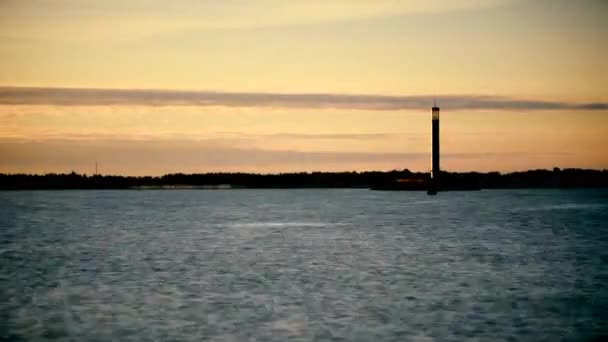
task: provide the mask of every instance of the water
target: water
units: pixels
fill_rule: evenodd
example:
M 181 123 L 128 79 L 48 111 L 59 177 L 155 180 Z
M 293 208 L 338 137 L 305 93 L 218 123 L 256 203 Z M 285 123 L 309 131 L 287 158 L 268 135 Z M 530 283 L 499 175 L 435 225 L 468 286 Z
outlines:
M 421 192 L 377 192 L 365 190 L 298 190 L 150 191 L 84 191 L 0 192 L 0 340 L 129 341 L 288 341 L 337 340 L 356 341 L 584 340 L 608 333 L 608 190 L 521 190 L 441 193 L 433 197 Z

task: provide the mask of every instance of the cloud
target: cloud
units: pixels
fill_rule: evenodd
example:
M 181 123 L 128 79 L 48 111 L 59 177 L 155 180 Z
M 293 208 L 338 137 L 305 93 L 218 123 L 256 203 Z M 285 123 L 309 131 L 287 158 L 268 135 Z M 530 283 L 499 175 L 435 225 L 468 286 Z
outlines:
M 0 87 L 0 105 L 37 105 L 72 106 L 200 106 L 282 108 L 291 109 L 331 109 L 394 111 L 395 110 L 427 110 L 436 98 L 442 107 L 452 110 L 586 110 L 591 111 L 608 110 L 608 103 L 600 102 L 582 103 L 555 101 L 532 100 L 508 97 L 481 95 L 435 95 L 390 96 L 384 95 L 313 93 L 270 93 L 160 90 L 126 89 L 61 88 L 23 87 Z

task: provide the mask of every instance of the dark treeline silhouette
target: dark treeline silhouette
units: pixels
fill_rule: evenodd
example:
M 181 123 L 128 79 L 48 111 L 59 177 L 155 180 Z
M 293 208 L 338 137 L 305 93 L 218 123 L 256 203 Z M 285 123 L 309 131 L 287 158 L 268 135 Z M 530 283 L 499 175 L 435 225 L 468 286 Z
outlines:
M 412 172 L 408 170 L 394 171 L 385 172 L 374 171 L 360 172 L 326 172 L 266 174 L 236 173 L 170 174 L 159 177 L 104 176 L 100 175 L 88 176 L 74 173 L 37 175 L 21 174 L 0 174 L 0 189 L 9 190 L 44 189 L 99 189 L 158 188 L 212 188 L 227 184 L 233 188 L 368 188 L 384 184 L 392 184 L 401 179 L 416 179 L 428 181 L 429 174 Z M 575 188 L 608 187 L 608 170 L 560 169 L 556 168 L 552 170 L 535 170 L 502 174 L 498 172 L 481 173 L 477 172 L 458 173 L 452 172 L 441 172 L 441 183 L 449 184 L 451 189 L 467 188 L 473 183 L 483 189 L 516 188 Z

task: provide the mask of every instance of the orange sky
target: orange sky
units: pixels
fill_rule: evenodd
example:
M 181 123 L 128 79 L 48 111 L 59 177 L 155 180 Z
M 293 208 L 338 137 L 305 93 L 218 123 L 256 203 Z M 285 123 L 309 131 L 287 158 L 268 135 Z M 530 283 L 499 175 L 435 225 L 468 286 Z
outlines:
M 142 175 L 158 175 L 171 172 L 242 171 L 270 172 L 328 170 L 383 170 L 407 168 L 420 171 L 430 169 L 430 108 L 435 97 L 441 106 L 442 168 L 448 170 L 504 171 L 559 167 L 608 168 L 608 70 L 607 23 L 608 3 L 599 0 L 577 1 L 464 0 L 446 1 L 310 1 L 291 5 L 279 0 L 262 0 L 247 4 L 234 0 L 212 3 L 193 1 L 84 2 L 75 0 L 26 2 L 9 0 L 0 5 L 0 172 L 93 172 L 97 160 L 102 173 Z

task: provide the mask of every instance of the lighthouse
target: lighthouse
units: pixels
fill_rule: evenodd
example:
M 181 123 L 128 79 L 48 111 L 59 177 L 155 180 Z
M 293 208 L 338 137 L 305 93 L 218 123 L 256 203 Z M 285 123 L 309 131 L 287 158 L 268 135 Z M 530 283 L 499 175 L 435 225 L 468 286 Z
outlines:
M 436 194 L 436 192 L 440 187 L 439 179 L 440 175 L 440 148 L 439 137 L 440 133 L 439 128 L 439 117 L 440 109 L 435 102 L 432 108 L 432 169 L 431 178 L 428 191 L 429 194 Z
M 439 126 L 439 120 L 440 108 L 435 104 L 432 108 L 432 178 L 437 181 L 439 177 L 440 167 L 440 145 L 439 141 L 440 135 Z

